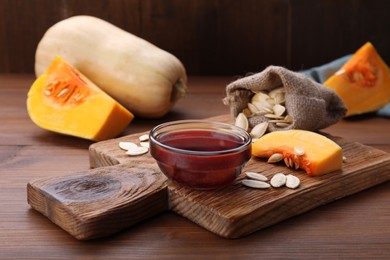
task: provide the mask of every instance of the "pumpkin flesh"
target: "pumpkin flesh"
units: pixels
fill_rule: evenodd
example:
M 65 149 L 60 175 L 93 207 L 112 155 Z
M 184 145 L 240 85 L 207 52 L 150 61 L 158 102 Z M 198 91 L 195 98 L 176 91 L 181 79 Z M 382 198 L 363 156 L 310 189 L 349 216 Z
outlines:
M 57 56 L 47 70 L 33 84 L 28 94 L 27 103 L 28 112 L 32 121 L 42 128 L 59 133 L 97 141 L 108 139 L 116 136 L 122 132 L 132 120 L 134 116 L 127 110 L 117 102 L 101 90 L 87 78 L 73 67 Z
M 282 154 L 284 159 L 290 160 L 292 163 L 291 167 L 303 169 L 309 176 L 316 176 L 326 174 L 342 168 L 342 151 L 341 147 L 331 140 L 326 137 L 316 133 L 304 130 L 287 130 L 285 131 L 279 131 L 268 133 L 257 140 L 252 147 L 252 155 L 261 158 L 268 158 L 277 153 Z M 304 152 L 302 155 L 297 155 L 295 149 L 297 148 Z
M 324 82 L 324 85 L 333 89 L 343 100 L 348 110 L 346 116 L 356 115 L 375 111 L 381 108 L 390 102 L 390 70 L 389 68 L 379 55 L 372 44 L 368 42 L 363 46 L 332 76 Z

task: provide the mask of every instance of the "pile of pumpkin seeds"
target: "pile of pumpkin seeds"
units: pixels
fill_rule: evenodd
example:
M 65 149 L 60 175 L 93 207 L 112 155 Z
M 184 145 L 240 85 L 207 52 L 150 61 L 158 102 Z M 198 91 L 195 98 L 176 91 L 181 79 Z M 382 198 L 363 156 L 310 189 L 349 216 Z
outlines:
M 284 128 L 290 125 L 293 121 L 293 117 L 287 114 L 287 111 L 285 105 L 285 89 L 282 87 L 267 91 L 263 91 L 255 92 L 251 99 L 251 101 L 243 111 L 236 116 L 235 125 L 240 127 L 248 131 L 250 131 L 253 141 L 255 141 L 267 132 L 269 122 L 270 123 L 274 123 L 276 126 Z M 269 119 L 267 122 L 263 122 L 255 126 L 251 129 L 249 129 L 249 125 L 248 118 L 253 117 L 253 116 L 261 115 Z

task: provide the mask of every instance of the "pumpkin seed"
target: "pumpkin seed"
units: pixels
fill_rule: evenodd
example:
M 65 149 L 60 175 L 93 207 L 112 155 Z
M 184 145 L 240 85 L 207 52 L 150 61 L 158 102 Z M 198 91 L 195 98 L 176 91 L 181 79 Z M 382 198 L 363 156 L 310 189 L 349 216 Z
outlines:
M 244 130 L 248 130 L 249 123 L 247 118 L 243 113 L 239 113 L 235 121 L 235 125 L 244 129 Z
M 298 160 L 294 160 L 294 169 L 297 170 L 299 169 L 299 161 Z
M 134 156 L 141 155 L 146 153 L 150 150 L 146 147 L 138 146 L 135 147 L 130 149 L 125 153 L 132 156 Z
M 149 140 L 149 135 L 145 134 L 143 136 L 142 134 L 139 138 L 140 142 L 144 142 Z
M 284 162 L 286 166 L 290 168 L 291 166 L 289 163 L 289 158 L 285 157 L 287 158 L 284 158 Z
M 284 117 L 284 121 L 287 123 L 289 123 L 293 122 L 293 117 L 291 115 L 287 115 Z
M 266 101 L 267 98 L 269 98 L 269 95 L 264 92 L 261 91 L 256 93 L 255 94 L 252 98 L 251 101 L 252 103 L 257 102 L 262 102 Z
M 145 142 L 140 142 L 140 146 L 150 148 L 150 143 L 147 141 L 143 141 Z
M 305 154 L 305 150 L 304 152 L 303 148 L 298 147 L 294 147 L 294 151 L 295 155 L 300 156 L 301 156 Z
M 119 147 L 122 149 L 128 151 L 126 150 L 132 149 L 137 147 L 138 146 L 134 143 L 130 142 L 119 142 Z
M 278 119 L 282 119 L 285 117 L 273 114 L 266 114 L 263 116 L 267 118 Z
M 267 177 L 259 173 L 253 172 L 247 172 L 245 173 L 248 178 L 260 181 L 267 181 L 268 179 Z
M 364 78 L 362 74 L 363 73 L 357 72 L 355 72 L 352 74 L 354 81 L 360 81 L 364 80 Z
M 276 104 L 284 104 L 285 102 L 285 97 L 284 93 L 279 93 L 275 95 L 274 99 Z
M 242 180 L 242 184 L 248 187 L 254 188 L 265 189 L 270 188 L 270 184 L 267 183 L 262 181 L 255 180 L 251 180 L 245 179 L 246 180 Z
M 282 128 L 290 126 L 290 124 L 283 122 L 275 122 L 276 124 L 276 126 L 280 127 L 284 127 Z
M 71 97 L 72 101 L 75 102 L 76 102 L 82 99 L 83 97 L 83 95 L 79 93 L 74 93 Z
M 259 111 L 260 112 L 266 112 L 270 113 L 274 112 L 272 110 L 273 105 L 268 103 L 269 102 L 263 101 L 252 101 L 252 103 Z
M 288 158 L 290 167 L 293 168 L 294 166 L 294 162 L 292 158 Z
M 276 174 L 271 178 L 270 183 L 272 187 L 276 187 L 275 188 L 284 186 L 286 183 L 286 179 L 287 179 L 286 175 L 285 175 L 282 173 L 278 173 Z
M 64 95 L 69 92 L 69 88 L 68 87 L 64 87 L 63 90 L 62 88 L 60 92 L 59 90 L 59 93 L 55 96 L 60 97 Z
M 255 113 L 259 112 L 259 110 L 254 104 L 250 103 L 248 103 L 248 109 L 249 109 L 251 113 L 255 114 Z
M 255 114 L 260 115 L 264 115 L 268 113 L 273 113 L 272 108 L 273 107 L 269 108 L 267 107 L 263 107 L 261 108 L 257 108 L 260 110 Z
M 273 111 L 276 116 L 282 116 L 286 110 L 287 109 L 283 106 L 279 104 L 275 104 L 273 107 Z
M 250 133 L 253 138 L 259 138 L 264 135 L 268 127 L 268 122 L 262 122 L 253 127 L 253 128 Z
M 284 123 L 286 122 L 282 119 L 272 119 L 267 122 L 271 123 Z
M 267 98 L 265 101 L 270 104 L 273 105 L 277 104 L 276 103 L 274 98 Z
M 274 154 L 270 156 L 267 162 L 270 163 L 275 163 L 280 161 L 283 160 L 283 155 L 279 153 L 274 153 Z
M 283 96 L 285 92 L 285 91 L 283 87 L 278 87 L 280 88 L 276 88 L 272 90 L 268 93 L 269 97 L 274 98 L 278 95 L 282 94 Z
M 300 183 L 300 179 L 297 177 L 293 175 L 290 174 L 286 176 L 286 187 L 293 189 L 297 189 L 295 188 L 299 187 Z

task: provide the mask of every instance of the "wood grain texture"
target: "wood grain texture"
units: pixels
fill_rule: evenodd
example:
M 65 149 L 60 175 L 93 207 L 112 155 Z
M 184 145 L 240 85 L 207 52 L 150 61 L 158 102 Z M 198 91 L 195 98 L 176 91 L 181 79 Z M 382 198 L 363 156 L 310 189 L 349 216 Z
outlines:
M 109 174 L 111 165 L 122 165 L 129 175 L 134 174 L 138 177 L 143 175 L 137 167 L 141 166 L 145 169 L 152 167 L 159 190 L 168 190 L 169 209 L 187 218 L 214 233 L 227 238 L 239 238 L 292 217 L 303 213 L 322 205 L 355 193 L 390 180 L 390 154 L 361 144 L 348 142 L 340 138 L 332 137 L 343 149 L 343 154 L 348 159 L 341 170 L 323 176 L 313 177 L 308 176 L 302 171 L 295 171 L 282 165 L 269 164 L 262 160 L 252 157 L 245 167 L 243 172 L 233 185 L 216 191 L 198 191 L 170 182 L 166 183 L 165 178 L 156 167 L 155 161 L 149 154 L 136 157 L 129 157 L 118 146 L 120 141 L 137 142 L 139 136 L 148 132 L 146 132 L 96 143 L 90 146 L 90 162 L 92 168 L 101 167 Z M 77 238 L 87 239 L 106 235 L 102 222 L 91 227 L 85 225 L 91 221 L 82 221 L 70 224 L 63 224 L 65 219 L 57 221 L 53 214 L 43 211 L 54 207 L 48 203 L 42 207 L 40 201 L 45 201 L 49 198 L 56 197 L 60 191 L 51 189 L 45 184 L 43 195 L 36 200 L 29 199 L 37 197 L 33 192 L 28 191 L 29 201 L 32 207 L 43 213 L 56 223 L 73 235 L 71 229 L 82 230 L 87 234 L 78 234 Z M 281 172 L 298 176 L 301 180 L 300 188 L 293 190 L 286 188 L 272 188 L 268 190 L 259 190 L 247 188 L 241 184 L 245 171 L 251 171 L 260 172 L 271 179 L 274 174 Z M 117 197 L 111 197 L 105 213 L 98 211 L 97 215 L 105 215 L 108 219 L 110 214 L 114 214 L 120 219 L 120 212 L 110 213 L 109 207 L 115 207 Z M 219 121 L 229 122 L 231 118 L 229 114 L 211 119 Z M 66 218 L 75 219 L 80 212 L 74 211 Z M 87 201 L 89 194 L 81 194 L 79 195 Z M 117 175 L 116 168 L 112 168 L 112 177 Z M 97 209 L 86 208 L 87 212 L 93 212 Z M 145 209 L 149 208 L 148 203 L 144 203 Z M 93 229 L 97 234 L 90 235 Z M 49 212 L 59 211 L 58 209 L 54 209 Z M 135 222 L 126 221 L 129 225 Z M 137 189 L 133 190 L 139 195 Z M 56 199 L 57 202 L 64 199 Z
M 386 15 L 390 7 L 389 0 L 318 0 L 314 2 L 309 0 L 185 0 L 71 0 L 63 1 L 41 0 L 0 0 L 0 15 L 3 21 L 0 25 L 0 73 L 32 73 L 34 68 L 34 58 L 36 46 L 47 29 L 55 23 L 70 16 L 83 14 L 96 16 L 106 20 L 176 55 L 184 64 L 190 75 L 229 75 L 242 76 L 248 73 L 259 72 L 269 65 L 280 65 L 295 70 L 319 65 L 355 51 L 367 41 L 372 41 L 386 62 L 390 64 L 390 52 L 388 48 L 390 41 L 388 30 L 390 22 Z
M 77 239 L 82 240 L 91 239 L 110 235 L 168 209 L 168 204 L 165 180 L 154 165 L 122 165 L 99 168 L 85 172 L 76 173 L 69 176 L 45 178 L 29 182 L 27 188 L 28 202 L 33 208 L 47 217 Z

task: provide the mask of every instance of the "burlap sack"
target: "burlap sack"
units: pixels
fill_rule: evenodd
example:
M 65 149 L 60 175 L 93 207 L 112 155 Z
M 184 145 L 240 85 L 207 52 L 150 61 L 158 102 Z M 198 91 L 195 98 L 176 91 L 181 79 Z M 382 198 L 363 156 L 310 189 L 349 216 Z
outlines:
M 285 90 L 285 105 L 287 113 L 293 117 L 293 121 L 288 127 L 279 127 L 272 123 L 269 124 L 268 131 L 272 131 L 292 129 L 299 129 L 315 131 L 325 128 L 341 120 L 345 115 L 347 110 L 342 100 L 333 90 L 311 80 L 301 73 L 293 72 L 282 67 L 274 66 L 270 66 L 263 71 L 237 80 L 229 84 L 226 88 L 226 96 L 223 100 L 225 104 L 230 106 L 231 114 L 235 117 L 246 108 L 255 92 L 264 90 L 269 91 L 279 87 L 283 86 Z M 261 122 L 270 120 L 262 115 L 257 115 L 248 118 L 250 127 L 252 127 Z

